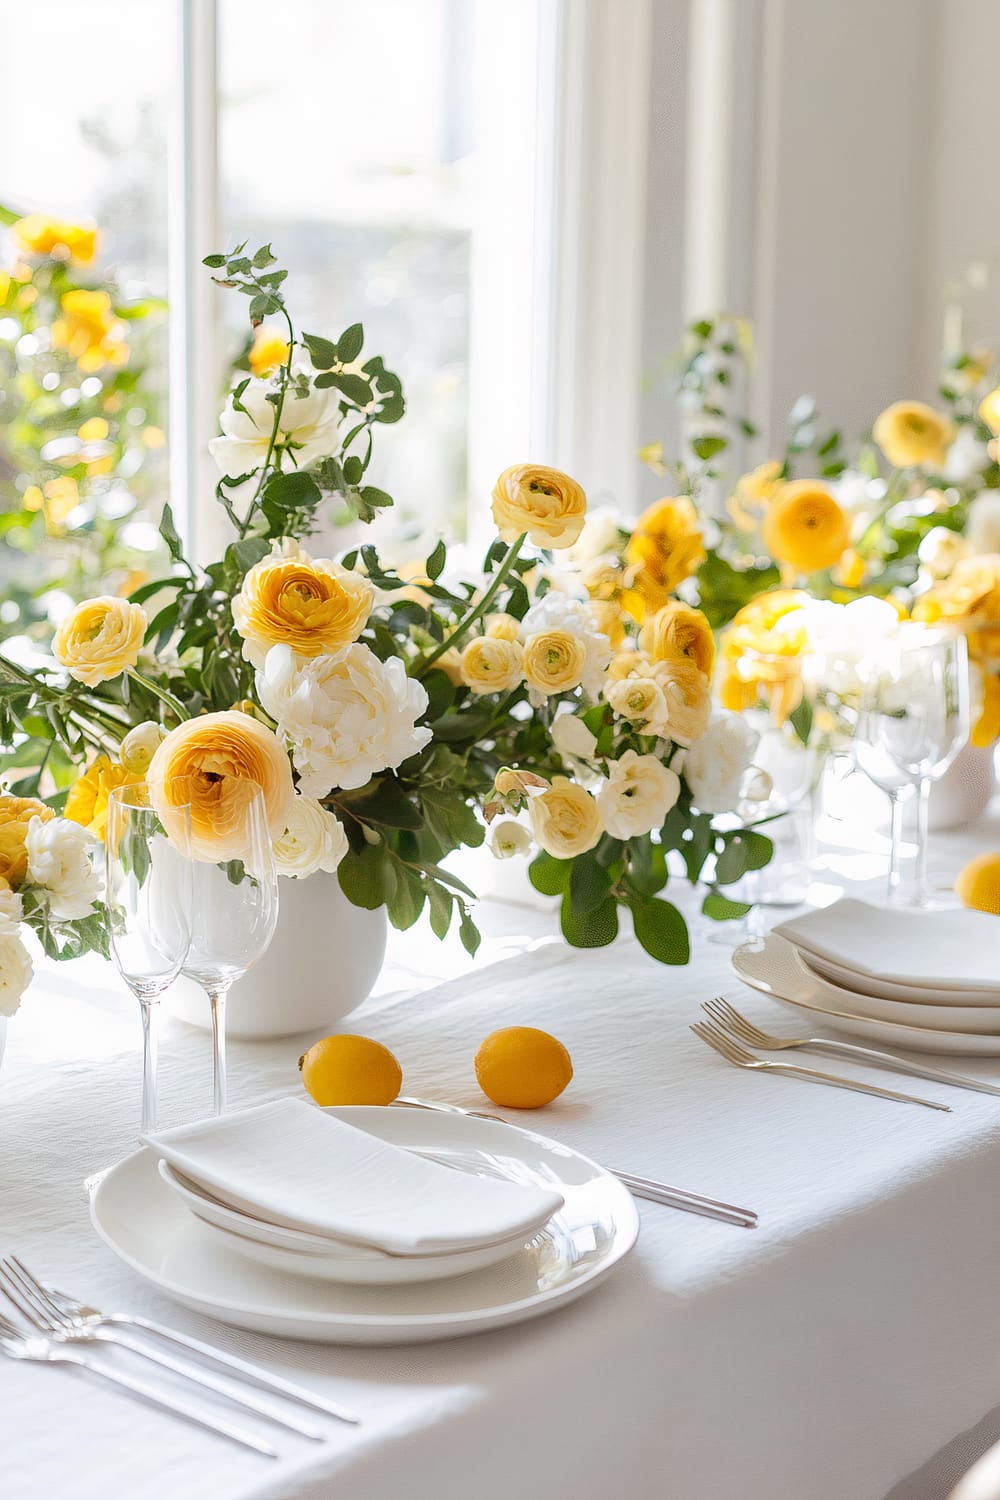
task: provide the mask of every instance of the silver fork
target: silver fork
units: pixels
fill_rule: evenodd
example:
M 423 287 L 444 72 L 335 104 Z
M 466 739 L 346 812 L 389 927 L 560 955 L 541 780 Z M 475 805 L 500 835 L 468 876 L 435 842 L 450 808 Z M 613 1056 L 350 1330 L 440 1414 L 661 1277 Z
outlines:
M 293 1401 L 351 1424 L 359 1424 L 361 1419 L 337 1403 L 331 1402 L 259 1366 L 140 1316 L 121 1313 L 106 1314 L 55 1289 L 45 1287 L 33 1277 L 31 1278 L 71 1321 L 77 1330 L 103 1328 L 118 1331 L 124 1327 L 137 1328 L 159 1339 L 198 1354 L 208 1362 L 227 1371 L 233 1371 L 249 1382 Z M 6 1261 L 17 1266 L 23 1274 L 31 1276 L 17 1257 L 9 1256 Z
M 79 1350 L 70 1348 L 62 1342 L 28 1332 L 0 1317 L 0 1351 L 12 1358 L 47 1363 L 68 1365 L 82 1368 L 162 1409 L 185 1418 L 193 1423 L 269 1458 L 279 1457 L 276 1449 L 244 1430 L 205 1412 L 176 1396 L 170 1395 L 132 1377 L 128 1377 L 93 1360 Z
M 786 1064 L 758 1058 L 744 1048 L 718 1026 L 710 1022 L 700 1022 L 692 1025 L 691 1030 L 702 1040 L 735 1066 L 756 1070 L 767 1071 L 817 1082 L 899 1102 L 916 1104 L 949 1113 L 950 1106 L 929 1100 L 880 1088 L 876 1086 L 792 1064 Z
M 635 1196 L 666 1206 L 750 1228 L 757 1227 L 758 1217 L 755 1211 L 733 1205 L 634 1174 L 608 1168 Z M 496 1115 L 436 1101 L 428 1101 L 410 1096 L 398 1096 L 393 1105 L 438 1112 L 456 1114 L 506 1124 L 510 1123 Z
M 892 1054 L 849 1043 L 823 1038 L 779 1038 L 757 1027 L 720 996 L 713 1001 L 703 1003 L 702 1009 L 740 1040 L 765 1050 L 804 1049 L 881 1065 L 908 1074 L 1000 1097 L 1000 1087 L 981 1080 L 935 1068 Z
M 325 1435 L 321 1430 L 244 1391 L 238 1391 L 203 1368 L 150 1347 L 127 1333 L 101 1325 L 78 1327 L 71 1316 L 54 1301 L 39 1281 L 14 1257 L 0 1258 L 0 1289 L 35 1329 L 60 1342 L 113 1344 L 129 1350 L 150 1362 L 168 1370 L 255 1414 L 315 1441 L 322 1441 Z

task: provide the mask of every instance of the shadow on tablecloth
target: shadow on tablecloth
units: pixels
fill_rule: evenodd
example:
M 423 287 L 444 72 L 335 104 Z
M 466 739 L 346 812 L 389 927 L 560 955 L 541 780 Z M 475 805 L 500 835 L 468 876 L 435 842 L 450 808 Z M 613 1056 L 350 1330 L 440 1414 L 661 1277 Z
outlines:
M 936 1453 L 932 1459 L 897 1485 L 885 1496 L 883 1500 L 946 1500 L 959 1481 L 987 1450 L 1000 1440 L 1000 1406 L 989 1412 L 979 1423 L 959 1435 Z

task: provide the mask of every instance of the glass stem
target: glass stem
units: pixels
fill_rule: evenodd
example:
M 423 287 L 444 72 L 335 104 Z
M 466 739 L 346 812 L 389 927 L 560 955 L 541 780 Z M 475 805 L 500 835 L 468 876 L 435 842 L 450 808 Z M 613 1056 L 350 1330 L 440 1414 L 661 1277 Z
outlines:
M 156 1130 L 158 1117 L 156 1032 L 153 1001 L 147 999 L 140 999 L 143 1045 L 142 1109 L 141 1118 L 141 1134 L 145 1135 Z
M 915 871 L 915 887 L 914 896 L 915 904 L 919 906 L 927 906 L 929 899 L 927 880 L 927 861 L 929 804 L 932 785 L 932 778 L 924 777 L 919 781 L 917 811 L 917 845 Z
M 902 838 L 903 828 L 903 802 L 901 792 L 897 790 L 888 792 L 890 803 L 890 858 L 888 874 L 887 892 L 890 903 L 898 897 L 901 885 Z
M 217 1116 L 225 1113 L 227 1106 L 226 1031 L 225 1009 L 228 987 L 219 986 L 209 991 L 212 1015 L 213 1043 L 214 1112 Z

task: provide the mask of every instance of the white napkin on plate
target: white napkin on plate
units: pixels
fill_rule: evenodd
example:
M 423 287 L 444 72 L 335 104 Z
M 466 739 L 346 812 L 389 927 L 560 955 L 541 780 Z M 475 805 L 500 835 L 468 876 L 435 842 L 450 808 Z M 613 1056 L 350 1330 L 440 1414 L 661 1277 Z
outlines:
M 564 1204 L 562 1196 L 550 1190 L 459 1172 L 382 1141 L 299 1100 L 287 1098 L 145 1137 L 146 1143 L 171 1166 L 233 1208 L 276 1224 L 370 1245 L 398 1254 L 429 1254 L 482 1245 L 536 1231 Z
M 773 930 L 809 955 L 832 962 L 855 974 L 919 988 L 989 991 L 1000 995 L 1000 918 L 973 910 L 911 911 L 877 907 L 847 896 L 829 906 L 778 924 Z

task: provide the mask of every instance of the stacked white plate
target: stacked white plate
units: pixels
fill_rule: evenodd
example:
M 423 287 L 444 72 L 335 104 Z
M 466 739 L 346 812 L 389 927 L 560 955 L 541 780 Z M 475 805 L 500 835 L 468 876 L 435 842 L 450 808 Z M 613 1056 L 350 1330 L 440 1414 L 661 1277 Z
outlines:
M 878 907 L 846 897 L 831 906 L 782 923 L 761 941 L 744 945 L 733 955 L 735 972 L 748 985 L 810 1013 L 830 1026 L 866 1039 L 915 1050 L 962 1055 L 1000 1056 L 1000 918 L 971 910 L 909 911 Z

